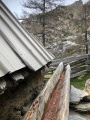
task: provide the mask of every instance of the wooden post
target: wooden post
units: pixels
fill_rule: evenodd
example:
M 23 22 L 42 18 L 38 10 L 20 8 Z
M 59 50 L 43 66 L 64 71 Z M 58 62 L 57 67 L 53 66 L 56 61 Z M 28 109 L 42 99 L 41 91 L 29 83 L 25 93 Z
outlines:
M 88 55 L 86 63 L 87 66 L 86 67 L 87 72 L 89 72 L 90 70 L 90 55 Z

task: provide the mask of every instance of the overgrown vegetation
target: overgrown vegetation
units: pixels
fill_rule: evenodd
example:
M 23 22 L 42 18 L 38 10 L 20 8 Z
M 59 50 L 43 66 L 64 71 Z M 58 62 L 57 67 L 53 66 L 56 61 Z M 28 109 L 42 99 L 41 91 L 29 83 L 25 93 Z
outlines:
M 83 76 L 79 76 L 81 77 L 71 79 L 71 85 L 75 86 L 75 87 L 83 90 L 85 86 L 86 80 L 89 79 L 90 79 L 90 71 L 89 73 Z

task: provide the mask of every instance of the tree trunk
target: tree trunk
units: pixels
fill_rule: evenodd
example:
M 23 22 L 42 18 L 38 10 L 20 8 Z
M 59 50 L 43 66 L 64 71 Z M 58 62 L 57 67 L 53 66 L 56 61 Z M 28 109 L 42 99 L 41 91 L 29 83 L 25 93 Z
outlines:
M 88 43 L 87 34 L 88 36 L 87 27 L 87 12 L 86 8 L 87 10 L 86 5 L 84 9 L 85 11 L 85 44 L 86 50 L 86 54 L 88 54 Z
M 43 0 L 43 15 L 42 28 L 42 36 L 43 44 L 45 47 L 45 0 Z
M 85 32 L 85 44 L 86 50 L 86 54 L 88 54 L 88 45 L 87 34 L 87 29 Z

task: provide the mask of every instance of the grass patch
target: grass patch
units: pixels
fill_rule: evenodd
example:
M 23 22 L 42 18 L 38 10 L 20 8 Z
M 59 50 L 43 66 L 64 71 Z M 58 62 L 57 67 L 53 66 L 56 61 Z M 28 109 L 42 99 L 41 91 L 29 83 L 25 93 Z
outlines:
M 89 79 L 90 79 L 90 71 L 89 73 L 83 76 L 82 76 L 75 78 L 71 79 L 71 85 L 72 85 L 79 89 L 83 90 L 85 86 L 86 80 Z M 45 75 L 44 78 L 48 79 L 51 78 L 52 75 L 50 74 L 49 75 Z M 53 74 L 55 72 L 54 70 Z M 47 72 L 49 73 L 51 72 Z
M 51 71 L 47 73 L 48 74 L 43 77 L 45 78 L 51 78 L 52 76 L 52 72 Z M 53 74 L 55 71 L 54 69 Z M 51 74 L 50 75 L 50 73 L 51 73 Z
M 44 78 L 51 78 L 52 75 L 45 75 Z
M 76 78 L 71 79 L 71 85 L 75 86 L 75 87 L 83 90 L 85 86 L 86 80 L 89 79 L 90 79 L 90 71 L 89 73 L 83 76 Z

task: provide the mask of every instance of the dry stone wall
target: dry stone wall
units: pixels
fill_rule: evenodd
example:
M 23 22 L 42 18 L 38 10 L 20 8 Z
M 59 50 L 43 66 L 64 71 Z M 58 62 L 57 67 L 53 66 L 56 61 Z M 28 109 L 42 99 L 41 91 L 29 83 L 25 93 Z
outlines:
M 29 76 L 24 80 L 17 84 L 19 85 L 12 88 L 7 89 L 4 94 L 0 96 L 0 120 L 21 120 L 22 118 L 22 117 L 29 108 L 29 107 L 34 99 L 36 98 L 39 93 L 40 89 L 42 89 L 42 84 L 41 86 L 44 77 L 43 76 L 41 73 L 40 69 L 39 71 L 35 72 L 32 72 L 30 76 Z M 37 87 L 40 86 L 40 88 Z

